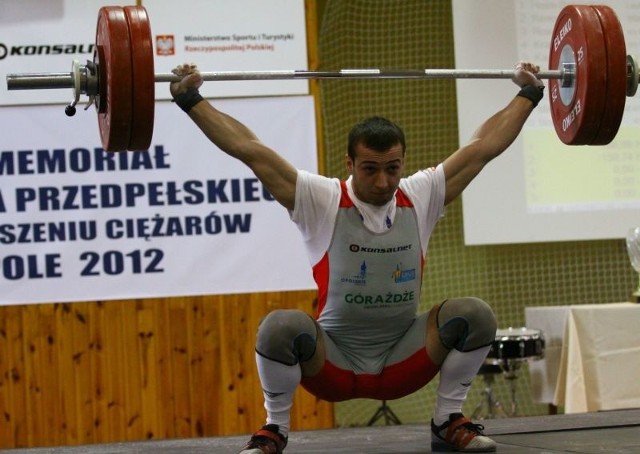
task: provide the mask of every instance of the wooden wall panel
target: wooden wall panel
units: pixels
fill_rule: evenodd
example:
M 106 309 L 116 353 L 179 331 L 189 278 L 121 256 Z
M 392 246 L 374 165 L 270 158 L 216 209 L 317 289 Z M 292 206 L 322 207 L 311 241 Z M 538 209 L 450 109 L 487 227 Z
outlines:
M 296 308 L 314 314 L 315 291 L 293 292 L 243 295 L 186 297 L 162 299 L 27 305 L 0 307 L 0 448 L 10 448 L 86 444 L 153 439 L 213 436 L 251 433 L 264 423 L 263 401 L 254 359 L 255 334 L 258 323 L 267 313 L 276 308 Z M 333 427 L 333 405 L 316 399 L 301 389 L 297 393 L 292 415 L 292 429 L 297 430 Z

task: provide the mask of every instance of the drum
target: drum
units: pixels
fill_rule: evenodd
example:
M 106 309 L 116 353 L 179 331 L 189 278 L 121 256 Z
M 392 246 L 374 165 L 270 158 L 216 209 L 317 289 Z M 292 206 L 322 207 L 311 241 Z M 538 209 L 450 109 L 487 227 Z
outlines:
M 508 363 L 535 360 L 543 358 L 545 344 L 542 330 L 530 329 L 524 327 L 516 328 L 510 327 L 506 329 L 498 329 L 496 333 L 496 337 L 484 363 L 489 364 L 499 365 Z

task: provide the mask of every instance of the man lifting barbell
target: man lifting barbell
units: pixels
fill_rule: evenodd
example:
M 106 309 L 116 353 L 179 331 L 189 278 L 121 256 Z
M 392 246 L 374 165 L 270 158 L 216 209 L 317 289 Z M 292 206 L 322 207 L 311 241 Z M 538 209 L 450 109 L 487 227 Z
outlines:
M 416 391 L 440 373 L 436 410 L 432 420 L 432 450 L 495 451 L 496 443 L 482 433 L 483 427 L 462 416 L 462 406 L 470 385 L 495 339 L 496 321 L 490 306 L 477 298 L 451 298 L 433 307 L 427 314 L 416 315 L 429 236 L 447 204 L 456 198 L 491 159 L 503 153 L 517 136 L 533 108 L 542 99 L 543 78 L 549 78 L 551 117 L 559 139 L 569 145 L 605 145 L 614 139 L 622 120 L 626 96 L 634 96 L 640 81 L 637 61 L 627 54 L 622 29 L 613 9 L 606 6 L 566 5 L 555 22 L 549 56 L 549 72 L 529 63 L 520 63 L 514 71 L 411 70 L 407 71 L 364 70 L 200 73 L 195 66 L 181 65 L 171 74 L 153 75 L 153 50 L 149 20 L 143 7 L 102 7 L 99 14 L 94 60 L 84 65 L 74 62 L 71 73 L 7 75 L 8 89 L 73 88 L 74 99 L 66 111 L 72 115 L 81 94 L 88 94 L 97 111 L 103 148 L 109 151 L 146 150 L 151 143 L 154 117 L 154 82 L 168 81 L 173 99 L 220 149 L 247 164 L 290 215 L 303 235 L 319 291 L 319 311 L 314 319 L 299 311 L 274 311 L 258 327 L 256 357 L 267 413 L 266 424 L 251 437 L 242 453 L 281 453 L 286 445 L 293 394 L 299 384 L 323 400 L 338 401 L 361 397 L 382 400 L 398 398 Z M 350 176 L 345 182 L 299 171 L 260 141 L 247 127 L 203 101 L 197 90 L 204 80 L 240 80 L 318 78 L 511 78 L 522 90 L 507 106 L 483 123 L 469 142 L 436 166 L 403 178 L 405 147 L 404 134 L 397 124 L 375 116 L 353 127 L 349 136 L 346 163 Z
M 196 65 L 182 65 L 172 71 L 182 79 L 169 85 L 174 100 L 217 147 L 248 165 L 280 204 L 285 207 L 303 235 L 319 292 L 319 308 L 315 320 L 300 310 L 277 310 L 264 317 L 257 331 L 256 360 L 267 412 L 266 424 L 253 435 L 241 453 L 281 454 L 287 443 L 294 392 L 300 384 L 320 399 L 342 401 L 355 398 L 396 399 L 422 388 L 440 371 L 437 402 L 432 421 L 432 451 L 494 452 L 497 444 L 483 433 L 483 427 L 463 416 L 462 406 L 470 386 L 495 339 L 497 324 L 489 304 L 474 297 L 449 298 L 426 313 L 418 316 L 423 266 L 429 238 L 446 205 L 455 200 L 486 164 L 508 148 L 543 95 L 544 84 L 535 75 L 540 67 L 526 62 L 517 64 L 513 80 L 521 89 L 508 105 L 483 123 L 468 144 L 455 151 L 440 164 L 404 178 L 405 141 L 402 129 L 387 119 L 374 116 L 354 126 L 349 135 L 346 164 L 350 177 L 345 181 L 316 175 L 297 169 L 262 142 L 246 126 L 207 103 L 197 91 L 204 81 Z

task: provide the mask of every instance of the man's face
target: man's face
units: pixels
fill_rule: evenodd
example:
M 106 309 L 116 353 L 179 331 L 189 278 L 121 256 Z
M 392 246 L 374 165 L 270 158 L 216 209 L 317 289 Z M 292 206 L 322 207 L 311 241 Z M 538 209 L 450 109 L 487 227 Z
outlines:
M 404 170 L 404 154 L 401 144 L 396 144 L 384 152 L 373 151 L 360 143 L 355 146 L 355 161 L 347 155 L 347 168 L 351 175 L 354 192 L 361 201 L 374 205 L 381 206 L 389 202 L 393 197 L 397 189 Z

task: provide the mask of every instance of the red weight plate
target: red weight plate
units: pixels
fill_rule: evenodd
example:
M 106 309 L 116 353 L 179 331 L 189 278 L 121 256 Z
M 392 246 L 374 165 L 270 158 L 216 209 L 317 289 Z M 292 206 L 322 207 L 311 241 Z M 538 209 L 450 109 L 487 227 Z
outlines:
M 148 149 L 152 140 L 154 121 L 155 93 L 155 80 L 153 47 L 151 30 L 148 16 L 146 10 L 140 6 L 124 6 L 124 10 L 129 26 L 131 46 L 132 89 L 132 112 L 131 135 L 128 146 L 128 150 L 139 151 Z
M 607 60 L 603 33 L 599 18 L 595 11 L 589 5 L 568 5 L 560 12 L 555 25 L 550 49 L 549 66 L 550 70 L 561 69 L 562 63 L 575 62 L 575 78 L 572 87 L 561 87 L 561 80 L 555 79 L 549 82 L 551 113 L 556 133 L 562 142 L 569 145 L 581 145 L 590 144 L 599 130 L 606 97 L 606 68 Z
M 98 120 L 103 148 L 108 151 L 124 151 L 128 148 L 131 128 L 132 96 L 131 48 L 128 23 L 122 7 L 109 6 L 100 8 L 98 19 L 96 37 L 96 44 L 100 76 L 100 95 L 98 113 Z
M 614 139 L 620 127 L 624 111 L 626 99 L 627 75 L 626 48 L 623 31 L 617 16 L 612 8 L 602 5 L 592 5 L 599 18 L 604 35 L 607 58 L 607 74 L 605 104 L 598 133 L 590 145 L 606 145 Z
M 98 77 L 98 81 L 107 80 L 106 69 L 105 65 L 100 64 L 100 62 L 105 60 L 103 47 L 96 45 L 94 49 L 94 55 L 93 60 L 95 65 L 97 69 Z M 96 106 L 98 113 L 104 114 L 106 111 L 107 89 L 107 85 L 105 82 L 104 84 L 98 83 L 98 94 L 96 97 Z

